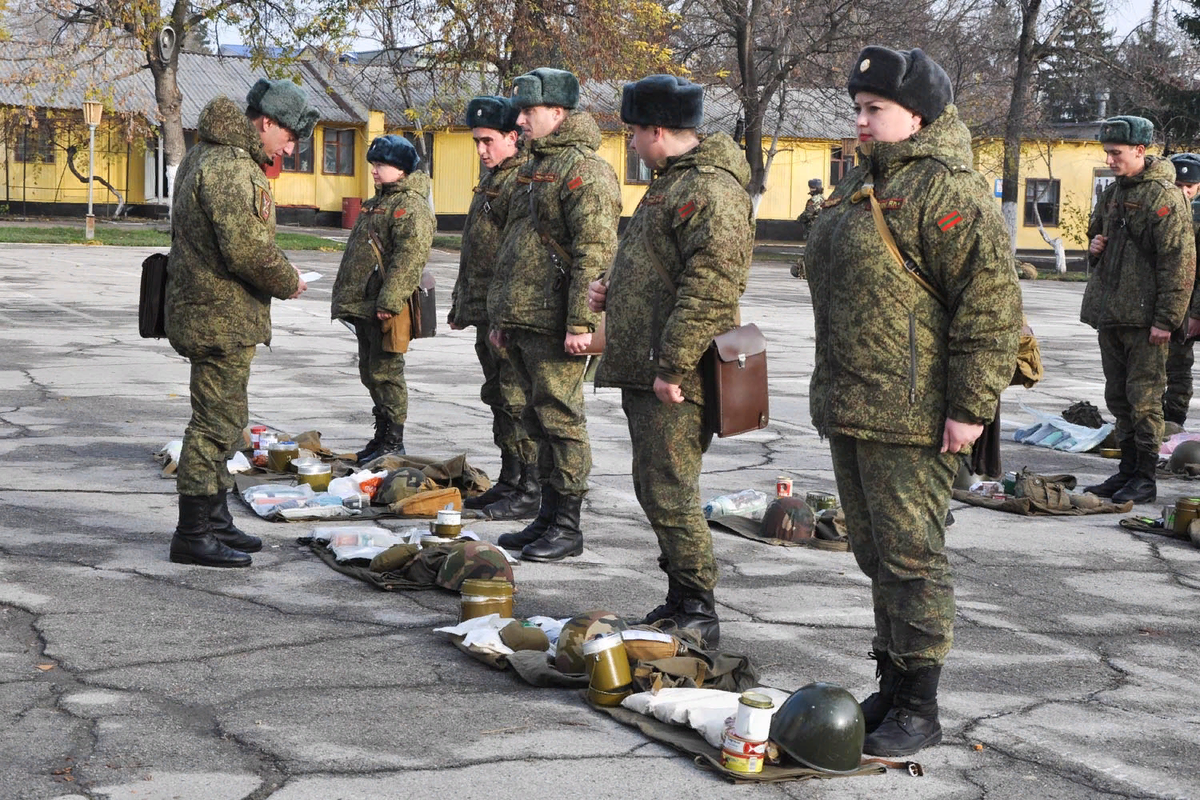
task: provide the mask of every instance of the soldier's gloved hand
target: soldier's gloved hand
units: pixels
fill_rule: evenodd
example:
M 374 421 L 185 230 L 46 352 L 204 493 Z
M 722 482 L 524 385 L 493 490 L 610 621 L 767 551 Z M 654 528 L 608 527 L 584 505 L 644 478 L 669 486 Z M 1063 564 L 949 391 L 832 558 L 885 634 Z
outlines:
M 601 280 L 597 280 L 590 283 L 588 289 L 587 302 L 590 310 L 597 313 L 605 311 L 606 303 L 607 285 Z
M 582 353 L 587 349 L 591 342 L 592 337 L 591 333 L 572 334 L 567 333 L 564 342 L 564 350 L 569 354 L 574 355 L 578 355 Z
M 975 423 L 969 423 L 947 418 L 944 424 L 943 444 L 940 453 L 958 453 L 966 446 L 970 445 L 982 434 L 984 425 Z
M 1099 255 L 1104 251 L 1107 241 L 1107 236 L 1097 234 L 1091 241 L 1089 245 L 1089 253 L 1092 255 Z
M 1159 345 L 1167 344 L 1170 338 L 1171 332 L 1153 325 L 1150 330 L 1149 339 L 1150 344 Z M 1191 326 L 1189 321 L 1189 331 Z
M 653 387 L 654 392 L 660 401 L 665 404 L 676 404 L 684 402 L 684 397 L 680 386 L 675 384 L 669 383 L 660 377 L 656 377 Z

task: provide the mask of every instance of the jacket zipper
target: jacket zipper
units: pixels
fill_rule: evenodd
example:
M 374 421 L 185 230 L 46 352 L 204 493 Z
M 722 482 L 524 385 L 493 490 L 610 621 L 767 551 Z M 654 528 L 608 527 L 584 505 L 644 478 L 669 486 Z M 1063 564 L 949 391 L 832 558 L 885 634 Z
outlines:
M 909 401 L 911 405 L 916 402 L 917 358 L 916 327 L 914 311 L 909 311 L 910 362 L 909 387 Z

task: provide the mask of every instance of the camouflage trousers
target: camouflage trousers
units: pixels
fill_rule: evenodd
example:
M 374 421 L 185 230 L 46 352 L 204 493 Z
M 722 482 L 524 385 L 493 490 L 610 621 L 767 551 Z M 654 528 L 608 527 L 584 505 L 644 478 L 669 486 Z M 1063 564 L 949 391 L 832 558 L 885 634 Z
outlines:
M 375 407 L 381 410 L 393 424 L 401 425 L 406 422 L 408 409 L 408 390 L 404 372 L 405 366 L 404 354 L 386 352 L 383 348 L 383 334 L 381 321 L 377 319 L 360 319 L 355 321 L 355 329 L 358 342 L 359 372 L 361 382 L 367 389 Z
M 191 358 L 190 393 L 192 416 L 185 430 L 177 474 L 177 492 L 182 495 L 211 496 L 233 487 L 233 479 L 225 464 L 243 444 L 243 432 L 249 422 L 247 389 L 251 363 L 256 349 L 251 346 L 228 351 Z
M 950 565 L 944 551 L 945 521 L 953 481 L 959 467 L 959 455 L 937 453 L 935 448 L 883 443 L 836 435 L 830 439 L 834 471 L 852 550 L 862 571 L 871 581 L 875 621 L 874 652 L 890 654 L 892 661 L 905 670 L 943 664 L 952 645 L 955 604 Z
M 538 474 L 542 483 L 549 483 L 562 496 L 581 497 L 586 494 L 592 461 L 586 422 L 582 387 L 586 358 L 567 354 L 563 347 L 563 336 L 545 334 L 519 329 L 507 330 L 507 353 L 527 399 L 521 420 L 537 447 Z
M 1138 451 L 1158 453 L 1164 431 L 1163 396 L 1166 385 L 1165 363 L 1168 349 L 1166 345 L 1154 345 L 1149 342 L 1149 328 L 1113 327 L 1100 328 L 1098 335 L 1105 386 L 1105 398 L 1108 409 L 1115 419 L 1115 436 L 1119 444 L 1133 442 Z
M 1165 421 L 1174 422 L 1182 426 L 1186 422 L 1193 393 L 1194 340 L 1189 339 L 1185 344 L 1179 344 L 1173 341 L 1169 343 L 1165 369 L 1166 379 L 1166 389 L 1163 395 L 1162 402 Z
M 515 457 L 523 464 L 534 463 L 537 459 L 537 447 L 520 420 L 525 404 L 525 394 L 507 355 L 497 350 L 489 343 L 487 325 L 477 326 L 476 333 L 475 350 L 484 376 L 479 398 L 493 411 L 493 441 L 503 454 Z
M 699 482 L 702 457 L 713 437 L 703 424 L 703 408 L 689 401 L 679 404 L 663 404 L 652 391 L 622 389 L 622 407 L 627 418 L 633 453 L 632 472 L 635 494 L 658 540 L 660 551 L 659 563 L 664 572 L 687 588 L 705 591 L 713 591 L 719 574 L 713 555 L 711 534 L 703 513 Z

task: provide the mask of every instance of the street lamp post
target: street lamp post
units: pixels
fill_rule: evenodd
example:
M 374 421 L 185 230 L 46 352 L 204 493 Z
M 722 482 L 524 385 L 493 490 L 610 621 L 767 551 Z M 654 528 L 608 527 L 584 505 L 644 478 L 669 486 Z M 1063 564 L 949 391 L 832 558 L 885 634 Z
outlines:
M 85 230 L 85 240 L 93 240 L 95 233 L 95 223 L 93 211 L 94 146 L 95 131 L 101 120 L 103 108 L 103 104 L 98 101 L 84 100 L 83 105 L 84 120 L 89 128 L 89 160 L 88 183 L 88 206 Z

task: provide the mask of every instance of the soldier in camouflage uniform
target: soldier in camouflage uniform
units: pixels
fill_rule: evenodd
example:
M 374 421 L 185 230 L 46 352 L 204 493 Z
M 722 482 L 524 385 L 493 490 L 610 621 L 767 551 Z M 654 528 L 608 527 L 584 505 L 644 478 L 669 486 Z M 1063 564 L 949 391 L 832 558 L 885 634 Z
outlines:
M 410 314 L 408 303 L 419 282 L 430 253 L 435 222 L 429 203 L 430 178 L 417 168 L 421 160 L 412 144 L 399 135 L 385 135 L 374 140 L 366 153 L 376 190 L 375 196 L 366 201 L 348 239 L 332 292 L 331 318 L 353 323 L 358 341 L 359 377 L 371 396 L 375 421 L 375 435 L 356 456 L 361 464 L 388 453 L 405 453 L 403 438 L 408 409 L 408 397 L 404 352 L 391 352 L 384 347 L 385 335 L 392 325 L 405 322 L 397 316 Z
M 796 218 L 804 227 L 805 238 L 812 227 L 821 209 L 824 200 L 823 193 L 823 181 L 819 178 L 809 180 L 808 185 L 810 197 L 806 203 L 804 211 Z
M 1082 301 L 1080 319 L 1098 330 L 1107 405 L 1116 420 L 1115 433 L 1122 456 L 1117 474 L 1085 490 L 1117 502 L 1152 502 L 1157 496 L 1155 473 L 1164 426 L 1162 398 L 1166 385 L 1165 363 L 1169 336 L 1184 323 L 1195 277 L 1196 247 L 1187 200 L 1174 184 L 1176 170 L 1169 160 L 1144 154 L 1153 137 L 1153 123 L 1141 117 L 1119 116 L 1104 121 L 1099 135 L 1116 180 L 1105 189 L 1094 209 L 1088 231 L 1092 273 Z
M 750 172 L 743 152 L 728 135 L 720 133 L 701 138 L 695 132 L 703 117 L 703 87 L 669 75 L 654 75 L 623 87 L 621 119 L 632 127 L 632 143 L 641 158 L 656 174 L 622 236 L 607 283 L 598 280 L 590 287 L 589 302 L 594 311 L 606 311 L 606 349 L 596 377 L 596 385 L 619 387 L 632 438 L 634 491 L 657 537 L 660 548 L 659 564 L 668 576 L 667 600 L 644 619 L 645 624 L 667 619 L 699 631 L 710 649 L 719 645 L 719 623 L 713 594 L 717 579 L 710 532 L 702 511 L 699 481 L 702 455 L 713 436 L 703 425 L 704 393 L 698 364 L 713 337 L 735 326 L 739 298 L 746 287 L 753 243 L 752 207 L 745 188 Z
M 261 168 L 279 155 L 291 153 L 298 139 L 311 135 L 318 115 L 293 82 L 261 80 L 249 90 L 245 112 L 225 96 L 214 99 L 200 112 L 198 144 L 188 152 L 179 167 L 173 192 L 172 243 L 169 260 L 166 303 L 166 332 L 173 348 L 191 361 L 191 419 L 186 429 L 177 474 L 179 521 L 169 548 L 173 562 L 223 567 L 249 566 L 262 541 L 235 528 L 227 504 L 227 494 L 233 483 L 225 463 L 242 441 L 243 431 L 249 421 L 247 391 L 250 366 L 257 344 L 271 341 L 270 299 L 297 298 L 307 287 L 275 243 L 275 208 L 270 186 Z
M 972 169 L 971 137 L 952 103 L 952 86 L 944 71 L 921 51 L 867 47 L 854 62 L 848 88 L 858 110 L 859 162 L 825 203 L 808 242 L 809 281 L 816 321 L 816 361 L 811 379 L 810 406 L 819 435 L 828 437 L 850 543 L 859 566 L 870 579 L 876 621 L 872 655 L 878 660 L 879 690 L 861 703 L 869 732 L 863 751 L 875 755 L 904 755 L 942 740 L 936 695 L 941 669 L 952 642 L 955 607 L 950 568 L 944 549 L 946 513 L 960 458 L 995 414 L 1000 393 L 1013 376 L 1022 317 L 1020 292 L 1006 229 L 983 178 Z M 877 212 L 922 283 L 895 259 L 875 221 Z
M 1184 337 L 1173 336 L 1169 343 L 1165 369 L 1167 385 L 1163 397 L 1163 409 L 1166 426 L 1174 425 L 1178 430 L 1166 430 L 1167 435 L 1182 431 L 1188 414 L 1193 391 L 1194 337 L 1200 334 L 1200 320 L 1197 316 L 1200 312 L 1200 275 L 1198 271 L 1198 278 L 1194 283 L 1191 303 Z M 1193 153 L 1182 153 L 1170 157 L 1176 172 L 1175 185 L 1182 190 L 1190 208 L 1200 191 L 1200 155 Z M 1193 216 L 1193 228 L 1198 252 L 1200 252 L 1200 225 Z
M 483 166 L 487 171 L 476 187 L 462 234 L 459 271 L 448 319 L 451 329 L 460 330 L 471 325 L 476 327 L 475 350 L 484 374 L 480 397 L 493 413 L 493 438 L 501 453 L 501 468 L 498 482 L 481 495 L 464 500 L 464 508 L 482 510 L 490 519 L 516 519 L 534 515 L 540 506 L 540 489 L 537 473 L 537 449 L 521 421 L 526 398 L 507 354 L 493 347 L 488 340 L 487 296 L 501 239 L 516 186 L 517 169 L 528 160 L 528 152 L 520 147 L 516 108 L 507 97 L 483 96 L 472 99 L 466 109 L 466 124 L 470 128 Z
M 538 470 L 542 494 L 537 518 L 520 532 L 504 534 L 498 541 L 504 548 L 521 550 L 522 559 L 552 561 L 582 553 L 583 543 L 579 517 L 591 464 L 582 392 L 585 352 L 600 319 L 587 305 L 587 286 L 609 267 L 615 248 L 621 203 L 619 185 L 613 168 L 596 153 L 601 143 L 600 129 L 590 115 L 576 110 L 580 87 L 573 73 L 541 67 L 515 79 L 514 103 L 520 110 L 518 121 L 530 141 L 530 160 L 520 168 L 488 298 L 492 345 L 506 348 L 528 400 L 522 417 L 538 448 Z

